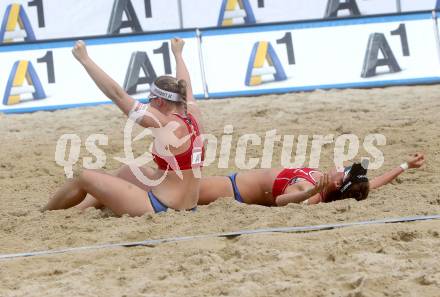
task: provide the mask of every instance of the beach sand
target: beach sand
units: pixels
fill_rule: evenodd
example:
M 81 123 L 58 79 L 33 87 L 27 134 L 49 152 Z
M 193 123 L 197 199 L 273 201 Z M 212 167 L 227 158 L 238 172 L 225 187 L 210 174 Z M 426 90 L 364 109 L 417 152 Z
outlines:
M 237 139 L 243 134 L 254 133 L 264 138 L 266 131 L 277 129 L 277 135 L 310 135 L 305 166 L 308 166 L 312 136 L 351 133 L 359 137 L 361 146 L 357 157 L 369 156 L 362 147 L 364 136 L 375 133 L 386 136 L 386 145 L 378 147 L 385 155 L 382 168 L 368 172 L 370 176 L 376 176 L 402 163 L 409 152 L 423 151 L 428 159 L 426 165 L 418 170 L 408 170 L 390 184 L 370 193 L 368 200 L 357 202 L 351 199 L 312 206 L 294 204 L 278 208 L 239 204 L 226 197 L 208 206 L 199 207 L 197 212 L 170 212 L 133 218 L 126 216 L 119 218 L 106 211 L 90 209 L 82 213 L 74 209 L 41 213 L 39 209 L 65 180 L 64 169 L 54 161 L 56 142 L 65 133 L 76 133 L 82 140 L 80 158 L 74 169 L 77 174 L 81 170 L 83 157 L 93 157 L 85 148 L 86 138 L 92 134 L 108 134 L 108 145 L 100 146 L 107 156 L 105 170 L 112 170 L 121 165 L 114 157 L 123 157 L 125 117 L 112 105 L 18 115 L 0 115 L 0 239 L 0 254 L 4 254 L 101 244 L 272 227 L 300 226 L 350 222 L 407 216 L 440 214 L 440 88 L 436 85 L 362 90 L 335 90 L 219 100 L 200 101 L 205 120 L 205 130 L 220 139 L 225 125 L 234 125 L 232 151 L 228 168 L 218 168 L 219 148 L 216 160 L 204 170 L 204 175 L 222 175 L 239 170 L 234 161 Z M 183 296 L 431 296 L 440 297 L 440 220 L 419 222 L 362 226 L 314 232 L 247 235 L 233 238 L 208 238 L 184 242 L 167 243 L 151 247 L 115 248 L 0 261 L 0 296 Z M 327 170 L 333 165 L 334 143 L 323 147 L 319 167 Z M 272 167 L 281 167 L 280 156 L 282 142 L 276 142 Z M 135 151 L 141 156 L 152 139 L 135 142 Z M 248 157 L 261 157 L 263 146 L 248 146 Z

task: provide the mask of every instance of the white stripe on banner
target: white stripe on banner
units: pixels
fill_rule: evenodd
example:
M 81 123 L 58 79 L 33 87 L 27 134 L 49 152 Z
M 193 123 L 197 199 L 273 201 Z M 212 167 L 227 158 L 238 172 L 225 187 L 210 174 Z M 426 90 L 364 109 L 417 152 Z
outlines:
M 252 71 L 252 76 L 263 75 L 272 74 L 272 75 L 276 73 L 275 67 L 267 66 L 269 67 L 254 68 Z
M 224 19 L 244 18 L 245 16 L 246 18 L 246 12 L 243 10 L 235 10 L 233 11 L 225 11 L 224 15 Z
M 312 225 L 308 226 L 290 227 L 267 228 L 250 230 L 243 230 L 231 232 L 209 234 L 192 236 L 166 238 L 162 239 L 148 240 L 136 242 L 131 242 L 107 244 L 60 249 L 56 249 L 40 251 L 9 254 L 4 254 L 0 255 L 0 260 L 4 260 L 18 258 L 36 256 L 41 256 L 74 252 L 122 247 L 147 246 L 155 246 L 162 243 L 188 241 L 199 239 L 204 239 L 218 237 L 234 237 L 244 235 L 271 233 L 285 233 L 306 232 L 326 230 L 363 225 L 373 225 L 391 223 L 398 223 L 418 221 L 433 220 L 440 219 L 440 215 L 430 215 L 426 216 L 417 216 L 393 218 L 388 218 L 377 220 L 355 222 L 336 224 Z
M 22 39 L 26 37 L 27 35 L 25 30 L 17 30 L 13 31 L 6 31 L 4 34 L 4 38 L 5 40 L 12 39 L 16 39 L 20 38 Z
M 34 93 L 35 91 L 35 87 L 29 85 L 27 86 L 13 87 L 12 86 L 10 95 L 14 95 L 12 96 L 19 95 L 29 93 Z

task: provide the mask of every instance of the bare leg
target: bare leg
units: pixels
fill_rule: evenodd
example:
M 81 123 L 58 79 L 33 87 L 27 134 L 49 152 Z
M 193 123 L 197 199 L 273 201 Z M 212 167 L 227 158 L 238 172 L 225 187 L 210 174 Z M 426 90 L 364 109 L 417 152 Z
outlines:
M 129 182 L 137 186 L 147 192 L 152 189 L 138 180 L 131 170 L 128 165 L 124 165 L 115 172 L 111 174 Z M 81 210 L 88 209 L 86 208 L 92 207 L 100 209 L 104 206 L 92 196 L 89 193 L 84 200 L 79 204 L 76 207 Z M 154 173 L 154 169 L 147 167 L 139 167 L 143 174 L 151 178 Z
M 127 214 L 134 216 L 138 216 L 148 212 L 153 214 L 154 212 L 146 192 L 142 189 L 120 178 L 107 174 L 89 170 L 85 170 L 79 177 L 78 181 L 80 189 L 93 196 L 99 203 L 108 208 L 118 215 Z
M 81 210 L 84 210 L 91 207 L 98 209 L 102 209 L 104 206 L 97 200 L 92 196 L 89 194 L 87 194 L 87 195 L 83 201 L 77 205 L 75 207 Z
M 78 179 L 71 179 L 60 189 L 56 193 L 42 210 L 49 210 L 66 209 L 75 206 L 79 209 L 82 210 L 92 207 L 100 209 L 105 206 L 96 199 L 96 198 L 80 189 L 79 186 Z M 147 192 L 150 191 L 150 187 L 149 187 L 138 180 L 133 174 L 129 166 L 125 165 L 111 174 L 129 182 L 137 186 Z M 147 167 L 140 167 L 141 171 L 150 178 L 154 173 L 154 169 Z
M 79 184 L 79 179 L 75 178 L 67 181 L 54 195 L 43 209 L 44 211 L 49 210 L 66 209 L 74 206 L 81 202 L 86 196 L 87 192 L 82 189 Z
M 100 172 L 89 170 L 85 170 L 78 178 L 68 181 L 63 187 L 58 190 L 43 210 L 50 210 L 65 209 L 77 205 L 81 209 L 92 206 L 99 207 L 105 206 L 109 208 L 118 215 L 127 214 L 134 216 L 141 215 L 147 212 L 154 212 L 145 191 L 122 179 Z
M 84 210 L 91 207 L 98 209 L 102 209 L 104 206 L 90 194 L 87 194 L 87 195 L 82 202 L 75 206 L 77 208 L 81 210 Z M 111 174 L 115 176 L 118 176 L 118 173 L 121 168 L 124 168 L 122 167 L 116 171 L 112 172 Z

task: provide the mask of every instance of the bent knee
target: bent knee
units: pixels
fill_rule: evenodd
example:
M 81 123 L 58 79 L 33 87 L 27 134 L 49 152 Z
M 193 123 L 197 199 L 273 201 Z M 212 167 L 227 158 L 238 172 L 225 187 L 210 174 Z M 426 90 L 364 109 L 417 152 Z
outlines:
M 132 174 L 130 167 L 128 165 L 124 165 L 118 169 L 115 173 L 115 176 L 118 177 L 125 179 L 126 178 L 131 176 Z
M 95 183 L 99 176 L 103 174 L 103 171 L 101 170 L 86 169 L 82 171 L 78 178 L 79 183 L 84 187 L 86 187 L 94 183 Z

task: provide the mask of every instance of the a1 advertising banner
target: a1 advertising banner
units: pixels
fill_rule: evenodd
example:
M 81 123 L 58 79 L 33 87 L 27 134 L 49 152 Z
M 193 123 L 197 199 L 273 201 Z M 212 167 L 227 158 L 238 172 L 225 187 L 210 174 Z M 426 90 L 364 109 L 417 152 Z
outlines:
M 7 112 L 21 112 L 54 109 L 110 102 L 97 87 L 80 64 L 76 61 L 71 52 L 74 41 L 63 42 L 51 42 L 28 45 L 12 45 L 0 47 L 0 77 L 4 78 L 0 82 L 0 111 Z M 150 84 L 157 76 L 175 73 L 175 65 L 169 41 L 176 34 L 157 34 L 152 35 L 106 38 L 86 40 L 88 53 L 93 59 L 100 66 L 134 98 L 138 99 L 147 98 Z M 184 57 L 187 62 L 190 74 L 192 78 L 194 94 L 199 97 L 203 95 L 203 89 L 198 48 L 200 47 L 194 32 L 178 33 L 185 41 Z
M 26 41 L 76 37 L 78 36 L 109 35 L 123 33 L 134 33 L 176 29 L 180 29 L 180 22 L 178 0 L 58 0 L 0 0 L 0 21 L 2 25 L 0 32 L 0 44 L 15 41 Z
M 202 30 L 200 36 L 193 31 L 157 34 L 94 38 L 86 40 L 90 56 L 134 98 L 141 99 L 147 96 L 150 84 L 158 75 L 174 73 L 175 67 L 168 40 L 178 35 L 186 40 L 184 55 L 191 75 L 194 93 L 199 98 L 206 96 L 210 98 L 310 90 L 322 88 L 374 87 L 403 84 L 429 83 L 440 82 L 439 39 L 437 24 L 431 13 L 413 13 L 402 15 L 346 19 L 246 27 L 224 28 Z M 99 90 L 71 54 L 73 41 L 54 41 L 41 43 L 1 45 L 0 53 L 0 111 L 6 112 L 22 112 L 88 105 L 109 102 Z
M 341 17 L 390 13 L 397 13 L 402 11 L 431 10 L 436 6 L 436 0 L 278 0 L 92 0 L 0 0 L 0 43 L 67 38 L 83 36 L 96 36 L 159 31 L 164 30 L 175 30 L 185 28 L 221 27 L 240 24 L 249 25 L 265 23 Z
M 210 97 L 220 97 L 307 90 L 322 88 L 370 87 L 403 84 L 439 82 L 440 78 L 440 65 L 438 60 L 436 34 L 430 12 L 397 16 L 375 17 L 360 19 L 352 19 L 254 27 L 253 29 L 236 28 L 203 31 L 203 48 L 206 77 Z
M 204 0 L 185 0 L 183 8 L 183 23 L 184 27 L 221 27 L 233 25 L 245 24 L 249 25 L 262 23 L 279 22 L 340 17 L 377 14 L 392 13 L 396 13 L 398 8 L 395 0 L 374 0 L 364 1 L 354 0 L 350 1 L 330 0 L 297 0 L 295 1 L 289 0 L 212 0 L 208 1 Z

